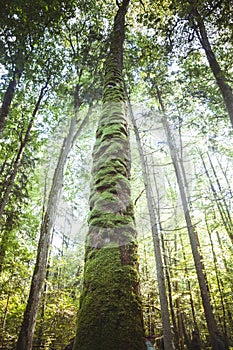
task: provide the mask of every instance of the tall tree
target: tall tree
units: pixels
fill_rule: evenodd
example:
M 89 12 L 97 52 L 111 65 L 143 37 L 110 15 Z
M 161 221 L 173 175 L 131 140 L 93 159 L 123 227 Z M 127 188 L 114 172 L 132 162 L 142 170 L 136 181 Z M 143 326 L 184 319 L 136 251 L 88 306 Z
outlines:
M 164 264 L 163 263 L 160 238 L 158 227 L 159 227 L 160 223 L 157 217 L 156 209 L 155 208 L 153 195 L 152 186 L 148 172 L 148 169 L 142 146 L 136 122 L 132 108 L 129 101 L 129 109 L 132 122 L 136 139 L 140 157 L 145 188 L 146 194 L 152 234 L 154 246 L 154 250 L 156 262 L 157 279 L 158 281 L 159 296 L 161 308 L 161 312 L 163 331 L 164 341 L 164 345 L 166 350 L 173 349 L 172 335 L 170 319 L 166 289 L 165 280 Z M 166 266 L 165 269 L 166 272 Z
M 218 0 L 210 2 L 208 1 L 190 0 L 184 1 L 177 0 L 168 5 L 164 1 L 164 8 L 167 13 L 167 18 L 164 26 L 163 21 L 159 21 L 159 25 L 162 30 L 167 45 L 169 51 L 181 58 L 180 63 L 183 61 L 184 65 L 192 56 L 192 65 L 194 62 L 194 68 L 191 73 L 193 78 L 197 81 L 198 87 L 190 87 L 190 90 L 195 90 L 195 97 L 202 97 L 211 107 L 214 112 L 219 109 L 213 105 L 222 100 L 228 113 L 230 121 L 233 127 L 233 96 L 231 82 L 231 72 L 227 56 L 231 56 L 232 47 L 229 38 L 232 28 L 226 19 L 230 14 L 226 15 L 227 11 L 231 12 L 231 8 L 227 1 Z M 212 88 L 208 84 L 209 79 L 211 79 L 211 71 L 220 93 L 219 95 L 217 89 L 211 97 L 211 88 L 215 89 L 215 83 Z M 199 46 L 204 51 L 207 61 L 203 59 L 203 55 L 199 50 Z M 195 57 L 202 57 L 202 66 L 198 60 L 195 63 Z M 153 16 L 154 24 L 156 27 L 156 17 Z M 204 73 L 202 80 L 199 75 Z M 226 36 L 228 42 L 225 47 Z M 206 67 L 208 63 L 210 70 Z M 209 75 L 207 80 L 206 72 Z M 223 51 L 221 46 L 224 46 Z M 207 100 L 210 96 L 210 101 Z
M 69 16 L 73 6 L 73 0 L 61 3 L 56 0 L 48 1 L 39 1 L 35 4 L 25 1 L 20 0 L 16 2 L 12 2 L 7 0 L 3 0 L 1 4 L 1 9 L 2 15 L 0 21 L 0 31 L 2 40 L 0 46 L 1 51 L 0 62 L 5 68 L 8 78 L 8 85 L 5 91 L 0 109 L 0 137 L 4 129 L 19 81 L 26 69 L 27 80 L 30 80 L 30 66 L 35 58 L 34 52 L 39 52 L 42 57 L 40 50 L 45 53 L 46 48 L 43 44 L 43 38 L 48 30 L 55 32 L 59 30 L 59 24 L 61 17 Z
M 96 134 L 96 141 L 93 152 L 93 164 L 90 200 L 89 230 L 86 243 L 84 280 L 78 315 L 77 329 L 74 350 L 105 350 L 109 349 L 116 350 L 141 350 L 145 348 L 141 307 L 139 295 L 139 289 L 136 234 L 132 204 L 131 205 L 129 180 L 130 174 L 130 159 L 128 130 L 125 103 L 125 95 L 122 75 L 123 55 L 123 46 L 125 30 L 125 17 L 130 0 L 124 0 L 118 3 L 118 10 L 114 20 L 114 26 L 111 36 L 110 51 L 105 64 L 105 75 L 103 97 L 103 108 Z
M 56 168 L 54 174 L 52 184 L 49 195 L 47 207 L 42 221 L 38 246 L 37 258 L 32 279 L 30 292 L 24 316 L 17 343 L 16 350 L 24 349 L 27 350 L 31 350 L 32 346 L 37 314 L 42 291 L 42 287 L 45 276 L 52 230 L 54 226 L 57 208 L 64 179 L 64 173 L 68 155 L 76 139 L 80 133 L 91 111 L 89 110 L 86 117 L 77 130 L 77 113 L 80 106 L 78 101 L 75 102 L 75 113 L 73 118 L 71 119 L 68 133 L 63 142 Z
M 32 113 L 32 116 L 28 124 L 27 129 L 24 135 L 19 148 L 12 167 L 12 170 L 9 176 L 6 180 L 5 182 L 5 186 L 2 186 L 2 196 L 0 204 L 0 219 L 3 214 L 12 188 L 14 184 L 15 179 L 18 173 L 19 167 L 26 147 L 29 141 L 30 133 L 32 128 L 42 100 L 47 91 L 48 85 L 50 79 L 49 75 L 45 84 L 41 89 L 39 96 L 34 109 Z
M 158 100 L 159 100 L 162 116 L 161 116 L 172 160 L 180 192 L 181 200 L 183 209 L 188 231 L 190 243 L 191 247 L 196 270 L 198 280 L 207 324 L 210 336 L 210 340 L 213 350 L 217 350 L 216 336 L 217 326 L 216 320 L 213 313 L 208 287 L 206 281 L 206 277 L 203 263 L 201 255 L 199 249 L 198 237 L 192 222 L 185 186 L 184 175 L 181 170 L 177 155 L 176 147 L 169 123 L 168 123 L 160 89 L 156 86 Z
M 226 73 L 222 70 L 214 52 L 209 39 L 208 34 L 203 17 L 199 11 L 197 5 L 193 1 L 189 1 L 189 7 L 190 11 L 189 13 L 191 21 L 190 21 L 194 28 L 197 36 L 205 52 L 210 67 L 215 78 L 217 84 L 221 92 L 232 126 L 233 126 L 233 96 L 232 89 L 227 80 Z M 222 2 L 218 2 L 217 6 Z

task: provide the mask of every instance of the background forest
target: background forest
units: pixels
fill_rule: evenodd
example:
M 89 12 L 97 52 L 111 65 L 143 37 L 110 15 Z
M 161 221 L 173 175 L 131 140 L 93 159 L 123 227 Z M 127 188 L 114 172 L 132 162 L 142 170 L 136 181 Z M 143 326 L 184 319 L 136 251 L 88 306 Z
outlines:
M 226 0 L 156 0 L 131 0 L 126 19 L 124 50 L 124 77 L 130 123 L 129 127 L 131 148 L 131 189 L 138 235 L 140 283 L 145 332 L 159 338 L 164 332 L 167 303 L 171 328 L 176 349 L 187 349 L 193 328 L 199 331 L 203 348 L 209 348 L 206 309 L 203 305 L 203 290 L 207 292 L 216 323 L 230 346 L 233 347 L 233 222 L 232 211 L 233 149 L 232 145 L 233 99 L 231 87 L 233 83 L 232 55 L 233 51 L 233 2 Z M 110 35 L 114 16 L 121 1 L 39 0 L 35 2 L 25 0 L 1 1 L 0 82 L 1 111 L 0 117 L 0 348 L 13 349 L 19 335 L 29 294 L 42 291 L 36 319 L 33 349 L 62 349 L 75 334 L 77 313 L 82 285 L 85 237 L 88 229 L 89 201 L 93 148 L 102 101 L 104 72 L 103 66 L 109 51 Z M 32 277 L 38 276 L 39 286 L 32 285 Z M 46 271 L 39 270 L 44 262 Z

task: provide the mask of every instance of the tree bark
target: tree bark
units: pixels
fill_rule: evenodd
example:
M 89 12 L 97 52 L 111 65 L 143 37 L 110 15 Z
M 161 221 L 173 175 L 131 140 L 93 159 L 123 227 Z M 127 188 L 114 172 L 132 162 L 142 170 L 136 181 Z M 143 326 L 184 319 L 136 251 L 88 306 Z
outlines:
M 220 318 L 220 324 L 222 324 L 225 336 L 226 334 L 227 336 L 227 330 L 226 319 L 227 321 L 226 313 L 226 309 L 225 305 L 227 305 L 227 302 L 224 297 L 224 282 L 221 277 L 219 270 L 217 259 L 217 256 L 214 247 L 214 243 L 211 230 L 208 224 L 208 221 L 206 213 L 205 214 L 205 222 L 209 238 L 212 252 L 214 267 L 215 274 L 216 278 L 217 285 L 220 298 L 220 303 L 222 311 L 222 314 Z
M 185 276 L 187 280 L 188 290 L 189 297 L 190 303 L 191 311 L 193 322 L 194 327 L 192 327 L 196 330 L 198 330 L 198 326 L 196 314 L 194 304 L 193 294 L 189 277 L 188 265 L 187 258 L 185 253 L 185 249 L 182 238 L 182 236 L 180 233 L 179 238 L 180 240 L 182 253 L 184 261 L 184 266 Z
M 161 116 L 172 160 L 179 188 L 181 199 L 183 209 L 187 227 L 188 231 L 191 248 L 195 266 L 203 305 L 208 329 L 209 332 L 211 345 L 213 350 L 217 350 L 216 336 L 217 326 L 215 318 L 212 310 L 210 297 L 206 280 L 203 263 L 201 257 L 198 247 L 197 234 L 192 223 L 190 211 L 184 184 L 184 178 L 181 171 L 178 160 L 177 153 L 171 130 L 165 112 L 165 108 L 162 100 L 161 93 L 157 85 L 156 87 L 157 95 L 161 110 Z
M 84 276 L 83 287 L 78 314 L 77 329 L 73 350 L 142 350 L 146 348 L 144 344 L 142 315 L 139 288 L 136 233 L 132 206 L 131 202 L 129 181 L 130 173 L 130 158 L 128 128 L 126 113 L 124 87 L 122 75 L 123 49 L 125 17 L 130 0 L 123 0 L 120 4 L 114 20 L 114 26 L 111 38 L 110 52 L 105 63 L 105 76 L 103 96 L 103 108 L 96 134 L 96 141 L 93 152 L 93 166 L 90 199 L 89 229 L 86 241 Z
M 129 109 L 132 122 L 136 139 L 139 152 L 142 169 L 144 185 L 145 186 L 147 202 L 150 219 L 153 240 L 154 246 L 154 251 L 156 263 L 157 278 L 158 282 L 159 296 L 161 308 L 161 312 L 163 331 L 164 342 L 164 346 L 166 350 L 171 350 L 173 349 L 171 328 L 169 311 L 168 304 L 165 281 L 165 275 L 162 256 L 158 228 L 157 229 L 158 224 L 154 207 L 153 202 L 152 191 L 152 187 L 148 175 L 146 161 L 144 156 L 139 134 L 133 112 L 129 102 Z
M 213 51 L 209 40 L 208 35 L 203 18 L 201 16 L 196 8 L 191 5 L 194 21 L 194 27 L 198 38 L 204 50 L 211 69 L 222 95 L 232 126 L 233 126 L 233 96 L 232 89 L 228 83 L 227 84 L 227 79 L 216 58 L 214 51 Z
M 14 235 L 14 234 L 12 231 L 12 215 L 8 215 L 6 219 L 6 222 L 5 227 L 2 231 L 2 235 L 0 243 L 0 276 L 2 273 L 4 268 L 4 264 L 6 255 L 10 242 L 12 242 Z
M 34 122 L 35 118 L 40 106 L 40 104 L 44 96 L 46 88 L 47 88 L 49 80 L 49 77 L 45 85 L 45 86 L 42 87 L 37 102 L 33 111 L 32 116 L 30 120 L 24 137 L 22 141 L 19 149 L 14 162 L 13 164 L 13 168 L 9 177 L 6 182 L 7 184 L 2 198 L 0 204 L 0 218 L 2 217 L 5 208 L 13 186 L 14 184 L 15 179 L 18 173 L 18 171 L 25 148 L 26 147 L 29 140 L 30 133 Z
M 232 243 L 233 243 L 233 238 L 232 227 L 233 227 L 231 218 L 228 207 L 225 200 L 223 196 L 221 194 L 221 201 L 220 199 L 217 191 L 212 181 L 211 174 L 210 176 L 209 171 L 206 165 L 203 155 L 199 152 L 200 157 L 205 171 L 206 176 L 207 176 L 214 199 L 223 223 L 225 229 Z M 218 186 L 219 190 L 221 189 Z
M 48 260 L 46 268 L 45 279 L 44 285 L 43 288 L 42 301 L 41 299 L 40 312 L 39 310 L 40 316 L 40 324 L 38 328 L 37 335 L 36 346 L 43 349 L 45 346 L 43 337 L 45 329 L 45 317 L 46 309 L 47 297 L 46 293 L 48 289 L 48 282 L 50 271 L 51 254 L 52 250 L 50 248 L 49 253 Z M 46 185 L 45 183 L 44 200 L 44 206 L 45 204 L 46 196 L 45 198 L 46 190 Z M 54 233 L 54 229 L 51 236 L 51 242 L 53 242 Z
M 68 155 L 74 142 L 74 136 L 78 136 L 82 130 L 83 122 L 76 133 L 77 123 L 77 118 L 76 113 L 71 120 L 68 134 L 64 139 L 62 148 L 61 149 L 57 165 L 53 178 L 51 189 L 49 195 L 47 208 L 41 225 L 39 242 L 38 244 L 37 257 L 32 278 L 30 291 L 22 324 L 17 343 L 16 350 L 31 350 L 32 348 L 34 334 L 39 304 L 41 299 L 42 287 L 45 278 L 47 262 L 52 230 L 54 225 L 58 203 L 62 187 L 65 167 Z M 85 119 L 90 115 L 90 108 Z
M 231 219 L 231 214 L 230 212 L 228 203 L 226 202 L 225 195 L 222 189 L 222 187 L 213 163 L 210 155 L 208 151 L 207 154 L 207 155 L 209 162 L 211 168 L 214 176 L 217 187 L 220 195 L 221 201 L 223 204 L 223 208 L 225 212 L 225 216 L 228 223 L 230 229 L 232 230 L 233 226 L 232 217 Z
M 0 137 L 3 132 L 5 125 L 7 117 L 9 113 L 10 108 L 15 92 L 19 79 L 22 73 L 22 72 L 16 69 L 14 73 L 13 78 L 10 82 L 4 95 L 2 104 L 0 110 Z
M 161 237 L 162 245 L 164 260 L 165 270 L 165 274 L 167 282 L 168 293 L 169 299 L 170 310 L 173 328 L 174 340 L 174 345 L 176 350 L 180 350 L 179 333 L 178 324 L 179 319 L 177 317 L 177 321 L 176 321 L 174 305 L 173 298 L 173 288 L 171 280 L 172 276 L 172 272 L 170 270 L 169 262 L 170 260 L 167 255 L 169 254 L 168 249 L 166 249 L 165 241 L 163 232 L 162 234 L 161 232 Z M 175 304 L 177 312 L 178 312 L 179 306 L 179 299 L 178 296 L 175 300 Z M 178 293 L 178 282 L 175 283 L 174 291 L 177 295 Z M 175 250 L 176 248 L 176 235 L 174 241 Z

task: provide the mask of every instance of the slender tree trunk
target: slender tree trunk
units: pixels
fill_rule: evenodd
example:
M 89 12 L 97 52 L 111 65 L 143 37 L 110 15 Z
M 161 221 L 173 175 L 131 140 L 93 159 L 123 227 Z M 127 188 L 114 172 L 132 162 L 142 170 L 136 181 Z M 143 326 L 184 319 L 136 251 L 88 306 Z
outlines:
M 189 278 L 189 272 L 187 266 L 188 266 L 187 261 L 186 255 L 185 252 L 185 248 L 183 242 L 182 237 L 183 236 L 179 235 L 179 240 L 180 238 L 182 252 L 184 261 L 185 271 L 185 275 L 187 280 L 189 296 L 191 310 L 193 321 L 194 329 L 198 330 L 198 326 L 197 321 L 195 309 L 194 305 L 193 294 Z
M 50 267 L 51 255 L 52 249 L 50 249 L 49 254 L 48 261 L 46 269 L 45 280 L 44 284 L 43 291 L 42 299 L 40 309 L 40 324 L 38 328 L 37 335 L 37 339 L 36 344 L 38 347 L 43 349 L 45 344 L 44 343 L 43 334 L 44 336 L 45 324 L 44 326 L 45 319 L 46 305 L 47 299 L 47 295 L 46 295 L 48 288 L 48 282 L 50 271 Z M 45 205 L 46 195 L 45 197 L 46 191 L 46 185 L 45 183 L 44 200 L 44 207 L 45 209 Z M 53 242 L 54 232 L 54 230 L 53 230 L 51 238 L 51 242 Z
M 224 197 L 223 199 L 221 195 L 221 201 L 220 199 L 217 191 L 212 181 L 212 179 L 209 173 L 209 171 L 206 165 L 203 155 L 199 152 L 205 172 L 206 175 L 209 181 L 210 187 L 213 194 L 214 199 L 218 209 L 220 215 L 224 226 L 227 233 L 232 243 L 233 243 L 233 238 L 232 227 L 233 227 L 231 218 L 228 207 L 226 203 Z
M 146 315 L 144 315 L 145 320 L 146 318 L 146 322 L 147 324 L 145 326 L 147 329 L 148 330 L 148 334 L 153 334 L 152 323 L 151 305 L 151 303 L 152 297 L 151 299 L 151 294 L 152 293 L 148 292 L 146 300 L 147 304 L 146 309 Z
M 14 162 L 13 164 L 13 168 L 9 177 L 6 181 L 7 185 L 4 192 L 0 205 L 0 218 L 1 218 L 4 212 L 4 210 L 6 206 L 16 177 L 18 173 L 18 171 L 25 148 L 27 145 L 32 127 L 41 102 L 45 94 L 45 90 L 47 89 L 49 78 L 48 79 L 46 83 L 42 88 L 38 99 L 32 114 L 32 116 L 30 120 L 24 137 L 22 141 L 19 149 Z
M 232 89 L 228 83 L 225 74 L 221 68 L 217 60 L 214 52 L 212 49 L 208 36 L 204 21 L 202 17 L 196 8 L 192 6 L 192 12 L 194 15 L 194 21 L 197 23 L 194 23 L 196 33 L 201 44 L 206 54 L 206 56 L 213 74 L 221 92 L 232 126 L 233 126 L 233 96 Z
M 150 302 L 150 292 L 147 292 L 147 294 L 145 298 L 144 307 L 144 324 L 145 332 L 149 334 L 152 334 L 150 333 L 151 329 L 151 325 Z M 141 278 L 144 281 L 148 282 L 149 280 L 148 267 L 148 263 L 146 246 L 147 245 L 143 244 L 143 262 L 141 268 L 142 272 L 141 274 Z M 145 237 L 143 233 L 143 237 L 142 241 L 145 242 Z
M 176 348 L 182 350 L 184 350 L 184 342 L 183 331 L 181 315 L 180 304 L 180 297 L 176 297 L 175 301 L 177 320 L 177 326 L 175 322 L 176 335 L 175 333 L 176 341 Z M 179 295 L 179 284 L 177 280 L 176 280 L 174 284 L 174 291 L 176 295 Z M 177 238 L 177 234 L 175 234 L 174 241 L 175 252 L 175 256 L 178 256 Z M 177 267 L 177 260 L 176 257 L 173 265 L 176 269 Z M 174 320 L 173 323 L 174 325 Z
M 170 127 L 168 123 L 160 91 L 156 85 L 157 95 L 161 108 L 161 115 L 162 121 L 166 135 L 169 148 L 180 192 L 181 200 L 185 218 L 188 231 L 191 248 L 197 274 L 205 315 L 211 343 L 213 350 L 217 350 L 216 339 L 217 324 L 212 310 L 210 298 L 205 276 L 203 263 L 202 262 L 200 253 L 198 247 L 197 234 L 192 223 L 191 217 L 189 209 L 189 205 L 186 194 L 185 189 L 183 177 L 178 161 L 177 153 Z
M 0 176 L 2 176 L 3 172 L 4 172 L 7 165 L 8 165 L 7 162 L 7 157 L 5 157 L 5 159 L 0 168 Z
M 38 328 L 36 344 L 39 349 L 43 349 L 45 344 L 43 337 L 45 328 L 44 325 L 45 320 L 46 304 L 46 294 L 48 286 L 47 280 L 49 273 L 49 263 L 48 266 L 46 270 L 45 282 L 44 285 L 42 298 L 39 315 L 40 321 L 39 328 Z
M 5 308 L 3 315 L 2 327 L 2 331 L 5 331 L 7 319 L 7 317 L 9 309 L 9 304 L 11 295 L 9 294 L 8 293 L 7 298 Z
M 222 258 L 224 265 L 224 267 L 227 273 L 226 276 L 228 280 L 228 284 L 229 283 L 231 284 L 231 288 L 233 291 L 232 277 L 231 279 L 232 271 L 228 263 L 227 257 L 223 246 L 223 239 L 220 235 L 218 231 L 216 231 L 216 234 L 218 243 L 221 253 Z
M 5 126 L 6 120 L 8 116 L 11 104 L 15 93 L 16 87 L 18 83 L 20 77 L 22 73 L 22 71 L 19 71 L 17 68 L 15 72 L 13 75 L 13 77 L 8 86 L 3 98 L 3 101 L 0 110 L 0 138 Z
M 184 350 L 184 335 L 183 328 L 182 315 L 180 307 L 180 301 L 178 297 L 176 300 L 176 303 L 177 316 L 178 330 L 178 340 L 179 348 L 182 350 Z M 177 291 L 178 293 L 178 288 L 176 290 L 176 288 L 178 285 L 178 283 L 176 283 L 175 289 L 175 293 Z
M 217 157 L 217 161 L 220 168 L 227 184 L 229 196 L 231 199 L 233 196 L 232 185 L 230 183 L 229 179 L 227 175 L 227 171 L 225 170 L 224 170 L 222 162 L 222 159 L 219 159 L 218 155 Z M 221 157 L 222 157 L 221 153 L 220 156 Z
M 163 329 L 164 343 L 165 349 L 169 350 L 173 349 L 171 328 L 169 312 L 165 281 L 165 276 L 161 251 L 159 234 L 158 229 L 158 224 L 155 209 L 153 204 L 152 189 L 150 181 L 148 175 L 146 161 L 144 156 L 139 134 L 133 112 L 129 102 L 129 109 L 132 122 L 136 139 L 139 152 L 143 175 L 143 178 L 146 192 L 147 202 L 149 212 L 152 234 L 154 245 L 154 251 L 155 255 L 157 276 L 159 292 L 159 296 L 161 308 L 161 313 Z
M 232 291 L 233 289 L 233 285 L 231 275 L 232 275 L 232 271 L 229 265 L 227 258 L 227 256 L 225 256 L 225 251 L 222 244 L 222 239 L 220 236 L 218 231 L 216 231 L 216 233 L 218 244 L 220 249 L 223 262 L 225 270 L 226 270 L 226 279 Z M 229 325 L 228 329 L 233 329 L 233 321 L 232 314 L 230 310 L 231 301 L 225 296 L 226 301 L 224 305 L 225 311 L 227 315 L 229 321 Z M 225 285 L 223 280 L 221 279 L 222 290 L 224 291 Z M 227 329 L 226 327 L 225 333 L 226 337 L 229 335 L 229 331 L 227 335 Z M 224 320 L 224 325 L 226 321 L 227 320 Z
M 185 326 L 185 323 L 183 313 L 181 313 L 180 317 L 181 323 L 182 321 L 182 326 L 184 338 L 184 342 L 186 345 L 188 350 L 190 343 L 190 339 L 189 335 Z
M 7 251 L 8 247 L 14 236 L 14 234 L 12 231 L 12 226 L 13 228 L 12 221 L 13 219 L 11 213 L 7 216 L 6 221 L 6 223 L 4 228 L 2 231 L 2 235 L 0 243 L 0 276 L 4 268 L 4 264 Z
M 155 199 L 154 197 L 152 198 L 153 202 L 153 207 L 155 210 L 158 223 L 157 225 L 161 242 L 163 261 L 165 276 L 167 282 L 168 298 L 172 323 L 174 339 L 174 347 L 178 350 L 179 350 L 179 345 L 178 332 L 176 320 L 175 313 L 173 305 L 172 286 L 169 266 L 168 249 L 166 249 L 164 234 L 161 222 L 160 213 L 161 209 L 160 205 L 160 199 L 161 199 L 159 187 L 156 175 L 154 171 L 153 172 L 153 176 L 157 199 L 155 204 Z M 148 170 L 148 175 L 149 173 L 149 168 Z M 149 183 L 149 179 L 148 177 L 148 181 Z
M 136 233 L 130 194 L 129 178 L 130 174 L 130 159 L 128 129 L 126 115 L 124 87 L 122 73 L 124 30 L 125 17 L 130 0 L 124 0 L 119 4 L 119 8 L 114 20 L 114 26 L 111 38 L 110 52 L 105 63 L 105 78 L 103 96 L 103 108 L 96 135 L 96 141 L 93 152 L 93 161 L 92 178 L 90 199 L 89 230 L 86 242 L 84 277 L 83 287 L 78 314 L 77 331 L 73 350 L 145 350 L 145 345 L 143 335 L 142 313 L 139 295 L 139 289 Z
M 157 322 L 156 313 L 158 309 L 159 308 L 156 308 L 155 304 L 156 300 L 157 300 L 155 291 L 153 290 L 151 293 L 151 303 L 150 307 L 151 311 L 151 334 L 155 335 L 156 331 L 157 331 L 156 326 L 156 320 Z
M 17 343 L 16 350 L 31 350 L 32 346 L 39 304 L 41 299 L 42 287 L 45 276 L 52 230 L 54 225 L 58 203 L 63 183 L 65 167 L 68 155 L 74 142 L 74 137 L 77 137 L 82 130 L 83 122 L 76 133 L 77 123 L 77 118 L 76 113 L 71 120 L 68 134 L 65 138 L 60 153 L 56 169 L 53 178 L 51 189 L 49 195 L 47 208 L 41 225 L 39 242 L 38 244 L 37 257 L 32 279 L 29 297 L 27 303 L 22 324 Z M 90 108 L 84 121 L 86 120 L 90 113 Z
M 220 323 L 222 323 L 223 329 L 225 334 L 227 335 L 226 316 L 226 310 L 225 306 L 224 293 L 223 294 L 224 288 L 224 284 L 219 274 L 219 270 L 217 262 L 217 258 L 216 253 L 214 249 L 214 244 L 211 231 L 208 224 L 208 220 L 206 214 L 205 215 L 205 222 L 210 241 L 213 258 L 215 275 L 216 275 L 216 279 L 218 288 L 218 290 L 220 297 L 220 301 L 222 312 L 222 314 L 220 318 Z
M 219 193 L 221 197 L 221 200 L 223 204 L 223 206 L 227 221 L 228 221 L 230 229 L 232 230 L 233 226 L 233 224 L 230 211 L 229 212 L 229 207 L 226 201 L 219 178 L 218 179 L 217 173 L 214 166 L 211 158 L 209 152 L 207 152 L 207 156 L 214 176 Z
M 223 262 L 225 270 L 226 270 L 226 275 L 225 277 L 227 281 L 230 286 L 231 290 L 233 290 L 233 285 L 231 275 L 232 275 L 232 271 L 227 258 L 224 247 L 223 246 L 223 241 L 221 236 L 220 238 L 220 235 L 218 231 L 216 231 L 216 233 L 218 244 L 220 249 Z M 233 320 L 232 313 L 230 310 L 231 300 L 228 299 L 226 304 L 225 305 L 225 306 L 227 313 L 229 325 L 229 328 L 227 329 L 233 329 Z
M 167 249 L 166 251 L 164 236 L 161 229 L 161 238 L 163 257 L 164 257 L 165 275 L 167 283 L 168 294 L 168 298 L 170 307 L 170 310 L 173 328 L 174 340 L 174 345 L 177 350 L 179 349 L 179 341 L 177 325 L 173 303 L 173 295 L 171 279 L 169 267 L 169 261 L 167 257 Z M 177 286 L 178 288 L 178 283 Z M 178 300 L 177 298 L 176 301 Z

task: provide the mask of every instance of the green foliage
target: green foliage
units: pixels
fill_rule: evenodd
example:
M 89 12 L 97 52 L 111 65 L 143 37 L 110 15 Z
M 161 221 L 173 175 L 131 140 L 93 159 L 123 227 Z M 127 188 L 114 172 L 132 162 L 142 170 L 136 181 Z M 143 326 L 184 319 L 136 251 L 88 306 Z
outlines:
M 124 162 L 123 155 L 128 128 L 123 113 L 124 85 L 116 70 L 113 77 L 106 71 L 107 84 L 103 87 L 102 69 L 109 50 L 111 24 L 117 6 L 114 2 L 74 1 L 40 1 L 34 2 L 17 0 L 1 2 L 1 19 L 0 68 L 4 71 L 0 81 L 2 101 L 9 83 L 16 73 L 18 82 L 0 145 L 0 202 L 6 190 L 15 160 L 43 86 L 50 79 L 38 111 L 3 215 L 0 219 L 0 285 L 0 329 L 2 347 L 13 346 L 16 341 L 29 291 L 40 225 L 61 143 L 74 112 L 74 90 L 79 92 L 77 120 L 81 121 L 90 102 L 101 99 L 102 93 L 109 102 L 104 105 L 101 122 L 97 128 L 98 108 L 70 154 L 62 190 L 62 199 L 57 218 L 63 217 L 62 209 L 66 209 L 64 216 L 68 222 L 56 222 L 54 230 L 56 239 L 53 243 L 47 287 L 43 297 L 44 315 L 41 308 L 38 318 L 35 341 L 61 350 L 75 332 L 76 315 L 81 287 L 83 251 L 78 248 L 84 245 L 87 217 L 92 230 L 98 230 L 104 241 L 115 238 L 113 231 L 107 232 L 105 225 L 120 231 L 126 242 L 135 240 L 134 216 L 138 226 L 141 285 L 145 331 L 162 335 L 161 316 L 152 240 L 141 169 L 135 143 L 132 139 L 131 159 L 132 167 L 131 186 L 136 208 L 135 214 L 128 199 L 129 183 L 125 179 L 128 169 Z M 181 209 L 175 176 L 171 166 L 168 149 L 161 126 L 156 87 L 159 87 L 175 137 L 178 154 L 184 161 L 188 175 L 191 212 L 198 234 L 214 311 L 221 329 L 232 338 L 232 243 L 229 235 L 232 231 L 232 134 L 221 97 L 195 31 L 194 15 L 188 1 L 132 1 L 127 19 L 124 64 L 125 81 L 131 100 L 141 107 L 137 120 L 147 159 L 147 168 L 153 183 L 154 207 L 164 237 L 166 264 L 170 274 L 172 303 L 175 313 L 181 315 L 189 337 L 194 325 L 191 303 L 192 297 L 197 321 L 203 340 L 206 333 L 206 325 L 184 219 Z M 93 287 L 93 297 L 84 302 L 93 304 L 93 312 L 88 320 L 98 327 L 106 310 L 95 319 L 95 314 L 105 300 L 110 302 L 112 295 L 135 297 L 127 284 L 128 277 L 138 284 L 136 271 L 128 266 L 120 266 L 120 254 L 112 242 L 107 249 L 90 251 L 87 267 L 87 277 Z M 196 1 L 198 11 L 205 21 L 211 44 L 228 81 L 232 83 L 232 9 L 229 1 Z M 124 327 L 126 340 L 135 338 L 126 332 L 134 317 L 121 306 L 118 311 L 108 309 L 109 329 L 114 334 L 113 327 Z M 95 160 L 93 172 L 99 171 L 91 182 L 90 200 L 88 205 L 91 159 L 95 129 L 97 140 L 94 150 Z M 98 270 L 114 260 L 118 264 L 116 269 L 104 270 L 104 275 L 99 277 Z M 216 179 L 208 159 L 208 152 L 212 160 L 218 179 Z M 210 180 L 202 163 L 200 155 L 204 157 Z M 115 198 L 122 190 L 124 194 L 119 200 Z M 105 288 L 110 288 L 110 294 L 106 295 Z M 90 287 L 85 281 L 84 291 Z M 134 306 L 138 308 L 138 301 L 134 299 Z M 113 135 L 118 140 L 112 145 Z M 114 159 L 106 160 L 111 153 Z M 88 215 L 89 205 L 93 210 Z

